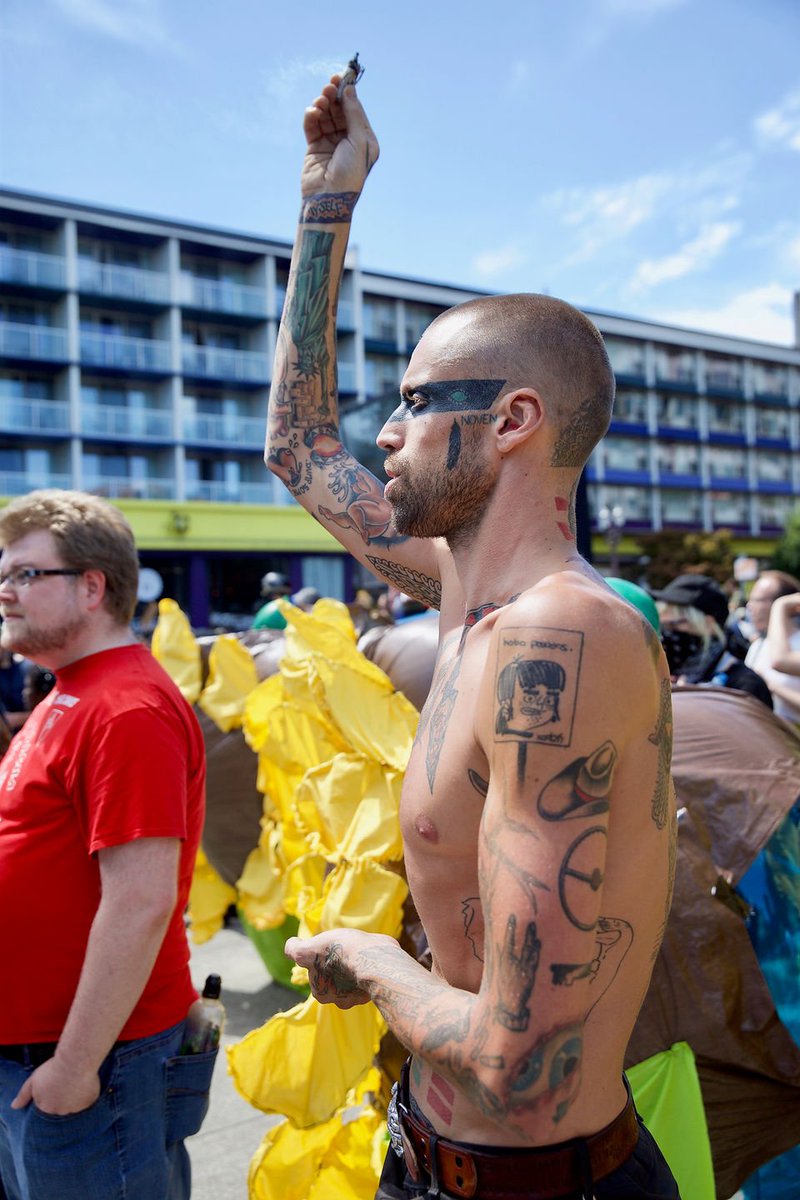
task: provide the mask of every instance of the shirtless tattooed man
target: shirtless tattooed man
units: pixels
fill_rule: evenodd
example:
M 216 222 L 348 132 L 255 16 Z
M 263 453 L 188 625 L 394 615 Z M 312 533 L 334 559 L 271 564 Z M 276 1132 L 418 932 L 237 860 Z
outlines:
M 670 771 L 670 681 L 657 639 L 639 613 L 613 593 L 575 550 L 574 492 L 581 468 L 609 424 L 615 384 L 600 334 L 587 318 L 566 303 L 541 295 L 498 296 L 466 302 L 434 320 L 414 351 L 400 387 L 400 402 L 378 435 L 390 481 L 385 488 L 342 445 L 338 428 L 335 323 L 337 298 L 353 209 L 380 151 L 354 87 L 334 76 L 306 112 L 301 212 L 270 397 L 266 462 L 304 506 L 371 570 L 441 612 L 436 673 L 406 773 L 401 814 L 408 881 L 432 951 L 431 973 L 387 937 L 345 928 L 287 943 L 287 954 L 307 968 L 316 998 L 345 1008 L 372 1000 L 410 1054 L 390 1116 L 394 1133 L 377 1196 L 675 1198 L 678 1190 L 653 1140 L 636 1118 L 622 1070 L 626 1046 L 649 980 L 670 904 L 677 827 Z

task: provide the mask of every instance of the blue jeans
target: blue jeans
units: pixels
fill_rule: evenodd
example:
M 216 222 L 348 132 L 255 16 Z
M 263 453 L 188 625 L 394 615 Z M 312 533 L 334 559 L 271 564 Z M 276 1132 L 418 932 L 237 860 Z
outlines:
M 101 1093 L 94 1104 L 79 1113 L 56 1116 L 39 1111 L 32 1102 L 21 1110 L 11 1110 L 11 1102 L 34 1068 L 0 1057 L 0 1200 L 189 1200 L 191 1189 L 190 1161 L 183 1140 L 200 1129 L 208 1107 L 208 1095 L 216 1053 L 176 1056 L 184 1035 L 185 1022 L 156 1035 L 120 1044 L 112 1050 L 100 1068 Z

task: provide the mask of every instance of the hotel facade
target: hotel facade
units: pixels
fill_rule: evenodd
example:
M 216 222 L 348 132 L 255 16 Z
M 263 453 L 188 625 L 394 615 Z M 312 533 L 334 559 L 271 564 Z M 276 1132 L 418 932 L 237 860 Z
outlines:
M 117 502 L 134 526 L 142 564 L 160 572 L 166 592 L 186 608 L 195 627 L 244 625 L 258 599 L 260 577 L 269 569 L 283 570 L 293 581 L 350 600 L 363 571 L 298 505 L 263 465 L 264 424 L 276 334 L 288 280 L 291 243 L 19 192 L 0 189 L 0 502 L 42 486 L 76 487 L 102 494 Z M 641 552 L 636 535 L 661 529 L 732 530 L 740 553 L 767 558 L 800 496 L 800 315 L 795 312 L 796 346 L 787 347 L 688 330 L 588 310 L 604 335 L 618 384 L 614 421 L 585 472 L 592 551 L 596 563 L 635 562 Z M 338 319 L 339 391 L 345 440 L 354 453 L 379 473 L 382 456 L 374 446 L 374 437 L 394 403 L 407 358 L 429 321 L 449 306 L 485 293 L 363 269 L 351 249 L 343 278 Z

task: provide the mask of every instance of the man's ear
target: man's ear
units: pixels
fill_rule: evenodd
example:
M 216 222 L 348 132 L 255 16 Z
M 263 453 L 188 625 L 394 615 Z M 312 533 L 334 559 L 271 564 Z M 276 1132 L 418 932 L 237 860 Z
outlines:
M 497 411 L 496 437 L 498 449 L 504 454 L 526 440 L 541 427 L 544 421 L 544 410 L 539 392 L 532 388 L 522 388 L 507 393 L 500 398 Z
M 106 577 L 103 571 L 96 569 L 90 569 L 83 573 L 81 580 L 89 608 L 93 611 L 102 605 L 106 592 Z

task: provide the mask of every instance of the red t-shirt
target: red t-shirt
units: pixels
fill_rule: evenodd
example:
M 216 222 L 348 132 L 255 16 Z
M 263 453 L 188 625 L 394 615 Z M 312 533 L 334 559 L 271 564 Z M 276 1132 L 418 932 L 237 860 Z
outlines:
M 118 1037 L 128 1039 L 152 1035 L 181 1021 L 196 995 L 189 974 L 189 953 L 183 918 L 204 816 L 205 772 L 204 742 L 195 715 L 175 685 L 144 646 L 130 645 L 90 655 L 59 671 L 55 688 L 24 723 L 0 765 L 0 1043 L 55 1041 L 60 1036 L 75 993 L 101 889 L 97 851 L 142 838 L 179 838 L 181 847 L 177 904 L 148 983 Z

